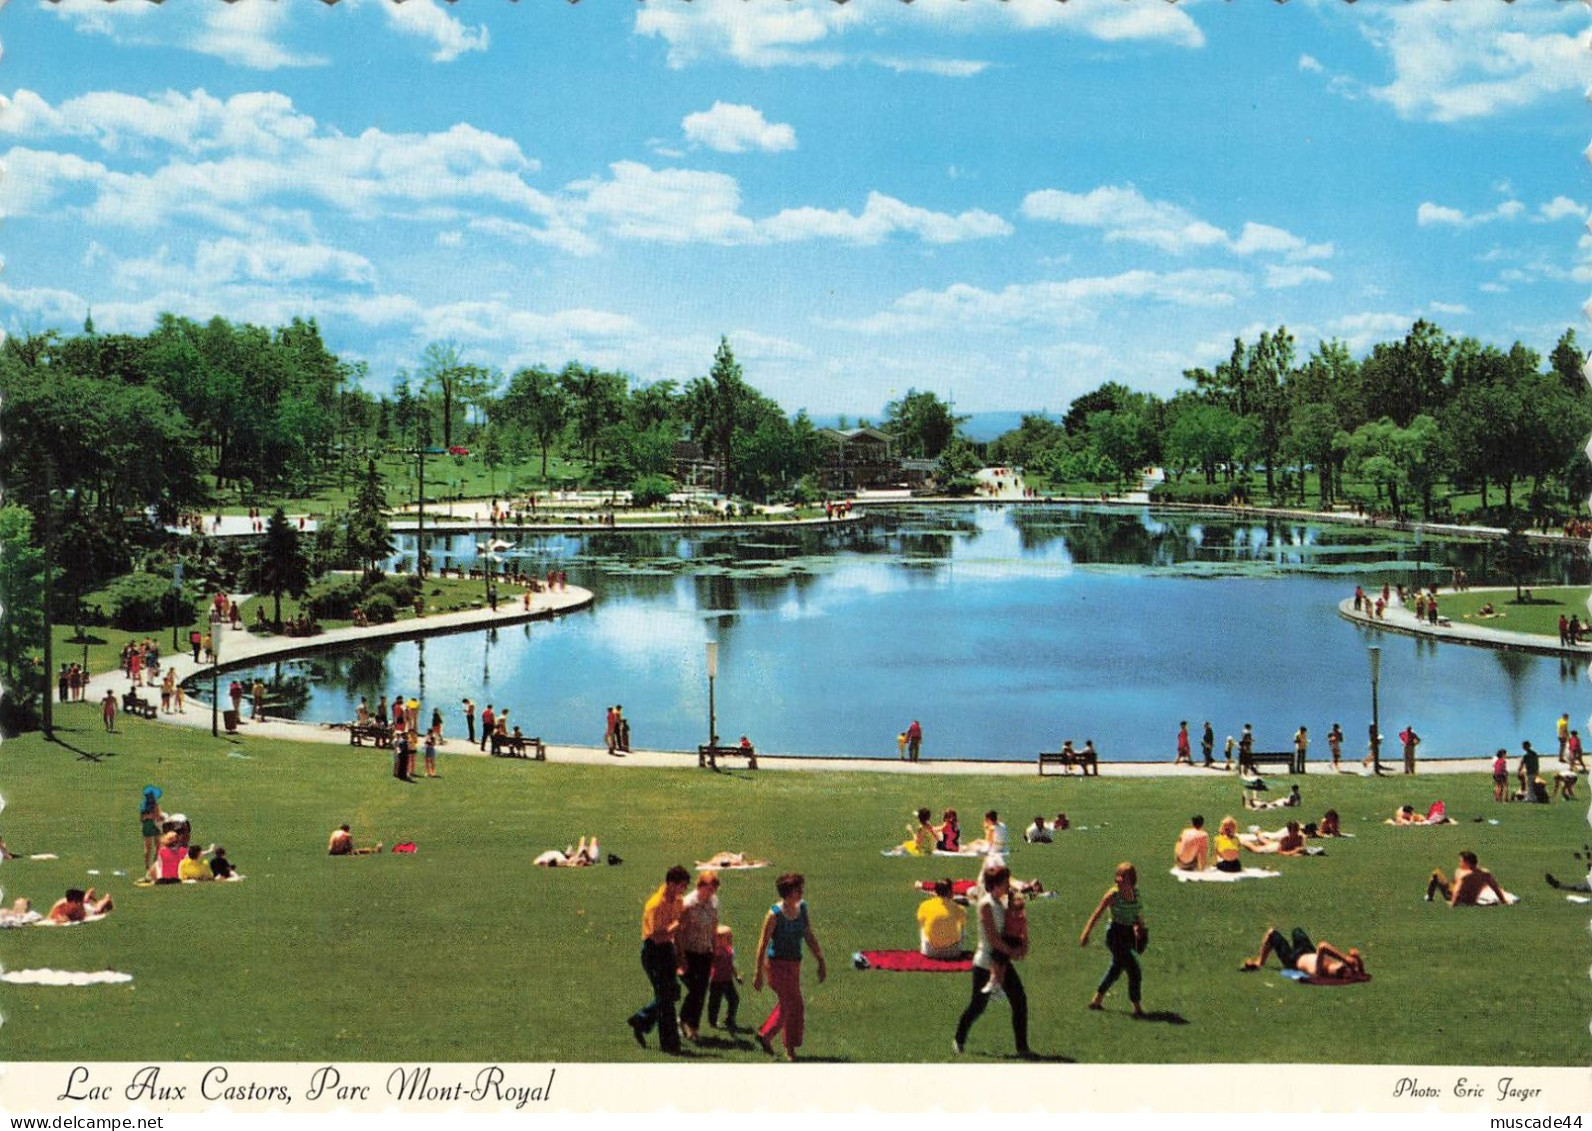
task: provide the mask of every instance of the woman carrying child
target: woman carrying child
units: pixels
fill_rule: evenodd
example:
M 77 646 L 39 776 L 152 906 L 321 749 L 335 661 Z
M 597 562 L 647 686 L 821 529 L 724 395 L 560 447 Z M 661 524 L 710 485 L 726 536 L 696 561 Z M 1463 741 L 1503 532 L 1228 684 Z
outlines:
M 1007 942 L 1011 876 L 1009 868 L 1000 866 L 989 870 L 982 877 L 983 894 L 978 903 L 978 947 L 973 959 L 971 1000 L 960 1016 L 953 1042 L 954 1053 L 961 1054 L 972 1026 L 983 1013 L 990 999 L 987 987 L 994 977 L 995 955 L 1000 954 L 1007 964 L 1003 976 L 1003 990 L 1011 1005 L 1013 1033 L 1018 1056 L 1029 1060 L 1034 1055 L 1028 1046 L 1026 994 L 1020 977 L 1009 962 L 1026 954 L 1026 939 L 1019 948 Z

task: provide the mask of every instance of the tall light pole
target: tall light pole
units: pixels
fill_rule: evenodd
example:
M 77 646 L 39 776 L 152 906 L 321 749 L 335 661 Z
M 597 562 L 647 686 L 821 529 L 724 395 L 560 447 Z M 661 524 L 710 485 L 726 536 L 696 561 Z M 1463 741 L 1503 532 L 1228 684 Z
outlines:
M 1379 724 L 1379 704 L 1378 695 L 1381 654 L 1381 647 L 1372 645 L 1369 649 L 1372 701 L 1372 720 L 1369 739 L 1373 771 L 1376 775 L 1381 775 L 1380 760 L 1380 750 L 1381 734 Z
M 219 671 L 220 631 L 224 618 L 217 605 L 212 604 L 209 618 L 211 629 L 212 699 L 212 737 L 218 737 L 219 733 L 218 721 L 219 707 Z
M 716 727 L 715 684 L 718 668 L 718 642 L 710 640 L 706 642 L 706 657 L 709 697 L 709 746 L 718 746 Z

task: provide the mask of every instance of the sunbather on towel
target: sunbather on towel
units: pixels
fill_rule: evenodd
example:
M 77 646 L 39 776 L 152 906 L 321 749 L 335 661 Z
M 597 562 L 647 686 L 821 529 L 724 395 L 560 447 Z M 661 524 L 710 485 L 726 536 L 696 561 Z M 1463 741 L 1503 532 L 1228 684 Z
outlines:
M 1289 821 L 1284 829 L 1276 832 L 1262 832 L 1241 837 L 1240 842 L 1244 848 L 1256 853 L 1292 856 L 1300 856 L 1305 854 L 1305 839 L 1297 821 Z
M 1243 871 L 1243 866 L 1240 857 L 1240 844 L 1237 834 L 1236 819 L 1229 815 L 1221 820 L 1214 843 L 1215 868 L 1220 871 L 1234 873 Z
M 704 867 L 718 869 L 750 868 L 767 867 L 770 861 L 752 858 L 741 852 L 722 851 L 715 854 L 706 861 L 698 863 L 698 867 Z
M 45 917 L 51 922 L 58 923 L 82 922 L 89 918 L 96 918 L 113 910 L 113 901 L 111 895 L 96 896 L 95 889 L 91 888 L 85 893 L 82 889 L 68 889 L 63 898 L 55 903 Z
M 1359 950 L 1351 948 L 1346 954 L 1327 942 L 1313 944 L 1302 927 L 1294 927 L 1291 939 L 1285 938 L 1277 930 L 1268 928 L 1256 957 L 1244 959 L 1242 970 L 1262 970 L 1270 953 L 1276 953 L 1283 969 L 1297 970 L 1313 978 L 1341 981 L 1363 981 L 1369 978 Z
M 1506 894 L 1490 871 L 1480 867 L 1475 852 L 1465 850 L 1459 854 L 1459 862 L 1452 884 L 1440 869 L 1434 869 L 1426 893 L 1426 900 L 1431 901 L 1434 894 L 1439 894 L 1452 907 L 1463 905 L 1473 906 L 1481 903 L 1482 892 L 1492 891 L 1498 904 L 1505 904 L 1507 900 Z
M 600 862 L 597 837 L 593 836 L 589 845 L 586 836 L 581 836 L 577 846 L 569 846 L 562 852 L 555 850 L 548 850 L 534 859 L 533 865 L 545 867 L 587 867 Z
M 966 911 L 953 900 L 953 882 L 948 878 L 934 882 L 934 895 L 919 905 L 916 916 L 920 932 L 920 952 L 926 957 L 945 960 L 960 958 L 967 919 Z
M 31 901 L 24 897 L 16 899 L 9 908 L 0 909 L 0 929 L 27 926 L 38 921 L 44 917 L 32 908 Z

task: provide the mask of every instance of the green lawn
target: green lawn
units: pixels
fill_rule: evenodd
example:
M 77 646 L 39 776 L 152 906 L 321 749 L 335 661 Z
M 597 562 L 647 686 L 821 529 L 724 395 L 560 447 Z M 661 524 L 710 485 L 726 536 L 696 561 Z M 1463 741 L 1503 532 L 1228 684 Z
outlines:
M 1513 591 L 1473 591 L 1461 593 L 1439 592 L 1439 613 L 1458 623 L 1470 623 L 1499 630 L 1537 634 L 1558 640 L 1558 616 L 1578 616 L 1585 625 L 1589 618 L 1586 587 L 1528 587 L 1532 598 L 1530 605 L 1518 602 Z M 1475 614 L 1485 604 L 1490 604 L 1503 616 L 1483 618 Z
M 1303 781 L 1309 816 L 1336 806 L 1354 838 L 1330 843 L 1326 858 L 1279 861 L 1280 880 L 1180 886 L 1165 871 L 1172 841 L 1190 812 L 1241 814 L 1232 777 L 1192 770 L 1184 778 L 1096 780 L 899 775 L 652 771 L 443 756 L 441 781 L 395 782 L 381 753 L 338 746 L 228 740 L 133 720 L 109 737 L 89 705 L 64 709 L 61 746 L 28 736 L 4 743 L 5 840 L 17 851 L 58 853 L 59 860 L 9 862 L 0 871 L 7 901 L 24 894 L 45 905 L 68 886 L 109 886 L 120 907 L 106 922 L 71 929 L 6 931 L 4 966 L 129 971 L 134 983 L 81 990 L 8 985 L 0 1057 L 10 1060 L 635 1061 L 659 1055 L 636 1047 L 622 1019 L 650 996 L 638 962 L 640 907 L 667 867 L 731 847 L 773 859 L 776 869 L 726 875 L 721 899 L 747 974 L 741 1021 L 759 1021 L 771 998 L 750 993 L 751 947 L 779 870 L 804 871 L 816 930 L 832 963 L 826 986 L 807 967 L 810 1057 L 843 1061 L 945 1061 L 968 978 L 855 971 L 848 960 L 854 950 L 915 944 L 913 879 L 973 875 L 973 861 L 882 859 L 877 850 L 902 838 L 910 808 L 956 806 L 970 830 L 985 807 L 999 807 L 1015 832 L 1036 813 L 1065 809 L 1078 827 L 1050 846 L 1018 847 L 1013 867 L 1062 893 L 1031 908 L 1033 952 L 1020 968 L 1031 999 L 1034 1045 L 1046 1055 L 1086 1062 L 1586 1063 L 1587 911 L 1544 886 L 1541 873 L 1579 874 L 1571 853 L 1586 840 L 1585 805 L 1494 806 L 1485 775 L 1373 781 L 1315 774 Z M 1076 935 L 1119 859 L 1137 860 L 1152 944 L 1144 959 L 1149 1023 L 1130 1022 L 1121 986 L 1099 1016 L 1083 1008 L 1108 959 L 1099 937 L 1081 952 Z M 145 782 L 162 785 L 166 810 L 187 813 L 201 842 L 222 841 L 248 878 L 244 883 L 140 889 L 112 872 L 141 866 L 136 806 Z M 1323 990 L 1236 969 L 1269 923 L 1362 949 L 1375 979 L 1367 985 Z M 1526 900 L 1517 908 L 1455 911 L 1420 900 L 1427 873 L 1469 846 Z M 534 869 L 534 855 L 594 832 L 625 864 L 584 871 Z M 418 855 L 330 859 L 323 854 L 328 830 L 348 820 L 360 840 L 417 841 Z M 1462 823 L 1441 829 L 1392 829 L 1380 820 L 1402 801 L 1422 806 L 1441 796 Z M 967 1056 L 974 1064 L 1012 1052 L 1005 1007 L 996 1004 L 974 1031 Z M 746 1037 L 712 1040 L 692 1055 L 718 1062 L 760 1062 L 766 1058 Z

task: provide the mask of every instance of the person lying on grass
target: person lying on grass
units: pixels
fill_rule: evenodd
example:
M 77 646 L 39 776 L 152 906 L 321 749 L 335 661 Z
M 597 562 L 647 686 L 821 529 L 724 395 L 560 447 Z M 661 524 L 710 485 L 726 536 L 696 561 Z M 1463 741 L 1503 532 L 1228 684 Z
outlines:
M 45 917 L 49 922 L 60 923 L 82 922 L 90 918 L 96 918 L 109 913 L 114 907 L 112 897 L 108 894 L 96 896 L 95 889 L 91 888 L 86 893 L 80 889 L 68 889 L 63 898 L 55 903 Z
M 1434 870 L 1429 881 L 1425 899 L 1431 901 L 1435 892 L 1453 907 L 1464 905 L 1472 906 L 1480 904 L 1482 893 L 1490 890 L 1499 905 L 1506 904 L 1506 894 L 1490 871 L 1480 867 L 1476 853 L 1467 850 L 1459 853 L 1459 862 L 1452 884 L 1439 868 Z
M 596 836 L 591 837 L 588 845 L 588 837 L 580 836 L 578 846 L 566 847 L 565 851 L 550 850 L 539 855 L 532 863 L 537 866 L 548 867 L 588 867 L 600 862 L 598 840 Z
M 1289 821 L 1284 829 L 1274 833 L 1261 832 L 1240 838 L 1240 842 L 1244 848 L 1257 853 L 1290 856 L 1301 856 L 1305 854 L 1305 840 L 1298 821 Z
M 328 844 L 328 854 L 333 856 L 377 854 L 382 851 L 383 845 L 380 841 L 372 847 L 357 848 L 352 837 L 350 826 L 346 823 L 331 832 Z
M 1346 954 L 1328 942 L 1313 944 L 1302 927 L 1294 927 L 1291 940 L 1283 937 L 1276 929 L 1269 928 L 1263 937 L 1259 952 L 1255 957 L 1245 959 L 1241 968 L 1245 971 L 1261 970 L 1271 953 L 1276 953 L 1282 968 L 1296 970 L 1313 978 L 1350 982 L 1367 980 L 1369 976 L 1359 950 L 1352 948 Z

